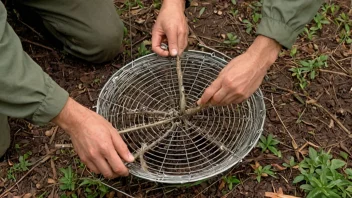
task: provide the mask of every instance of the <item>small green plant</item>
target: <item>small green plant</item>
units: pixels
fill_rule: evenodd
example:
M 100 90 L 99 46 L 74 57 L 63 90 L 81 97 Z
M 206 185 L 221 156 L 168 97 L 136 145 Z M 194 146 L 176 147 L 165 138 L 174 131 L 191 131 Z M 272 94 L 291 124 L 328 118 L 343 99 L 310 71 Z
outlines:
M 351 44 L 352 43 L 352 39 L 350 27 L 348 24 L 344 24 L 344 28 L 340 31 L 339 35 L 339 39 L 338 39 L 340 43 L 346 42 L 344 43 L 349 44 Z
M 272 166 L 271 165 L 267 165 L 264 167 L 263 167 L 259 165 L 254 171 L 257 176 L 256 177 L 256 178 L 259 184 L 260 182 L 262 177 L 264 177 L 271 176 L 275 178 L 275 174 L 272 169 Z
M 293 46 L 290 51 L 290 55 L 293 59 L 296 55 L 297 53 L 297 46 Z
M 161 7 L 161 0 L 153 0 L 153 7 L 156 9 L 160 9 Z
M 308 82 L 307 77 L 308 75 L 310 80 L 314 80 L 318 73 L 319 69 L 329 66 L 327 64 L 328 56 L 326 55 L 320 55 L 320 56 L 312 60 L 304 61 L 306 60 L 300 61 L 299 67 L 297 67 L 289 69 L 292 73 L 292 76 L 294 76 L 299 80 L 299 84 L 301 88 L 301 89 L 305 89 L 308 84 Z
M 332 159 L 332 155 L 323 151 L 318 152 L 314 149 L 310 147 L 309 150 L 309 156 L 300 162 L 299 166 L 300 174 L 294 179 L 293 183 L 304 183 L 299 187 L 307 193 L 307 198 L 341 198 L 352 197 L 352 180 L 351 182 L 352 169 L 347 169 L 343 171 L 343 167 L 347 164 L 345 161 L 337 159 Z
M 287 163 L 283 163 L 283 166 L 287 168 L 292 168 L 297 167 L 298 163 L 294 161 L 296 160 L 293 158 L 295 157 L 291 156 L 289 162 Z
M 75 190 L 76 183 L 77 181 L 77 177 L 75 173 L 72 170 L 71 166 L 70 165 L 67 169 L 61 168 L 60 171 L 64 174 L 62 178 L 59 179 L 60 185 L 60 189 L 63 190 L 71 190 L 71 191 Z
M 263 134 L 260 138 L 260 142 L 259 140 L 258 147 L 260 147 L 262 150 L 262 152 L 269 150 L 275 155 L 281 158 L 282 156 L 281 151 L 278 151 L 277 146 L 277 145 L 281 142 L 274 138 L 272 134 L 269 134 L 266 138 Z
M 233 176 L 227 176 L 223 177 L 223 179 L 227 185 L 229 190 L 232 190 L 234 185 L 236 185 L 240 183 L 240 180 L 236 178 L 238 177 Z
M 224 43 L 232 46 L 237 44 L 241 41 L 240 40 L 237 35 L 235 35 L 231 33 L 227 33 L 226 36 L 227 34 L 227 40 L 224 41 Z
M 138 48 L 138 57 L 139 57 L 149 54 L 150 52 L 146 47 L 143 41 L 140 46 Z
M 7 178 L 11 180 L 16 180 L 15 175 L 15 173 L 19 172 L 23 172 L 29 170 L 29 167 L 33 165 L 32 163 L 31 163 L 27 160 L 32 153 L 30 151 L 24 154 L 24 155 L 19 157 L 19 163 L 14 164 L 7 172 Z
M 314 18 L 314 20 L 317 26 L 313 26 L 312 29 L 315 30 L 321 30 L 324 24 L 330 24 L 330 23 L 324 15 L 320 13 L 317 13 Z
M 321 8 L 323 12 L 321 13 L 325 16 L 328 15 L 329 11 L 331 14 L 331 15 L 335 15 L 338 11 L 340 8 L 340 6 L 333 3 L 331 4 L 326 4 L 328 3 L 324 4 L 322 8 Z
M 337 24 L 341 26 L 345 24 L 351 25 L 352 22 L 349 17 L 348 14 L 344 13 L 341 13 L 335 20 Z
M 234 16 L 232 17 L 236 17 L 238 14 L 238 10 L 237 9 L 233 9 L 229 12 Z
M 84 179 L 79 186 L 80 187 L 84 188 L 84 193 L 87 198 L 94 198 L 98 197 L 102 198 L 103 197 L 109 192 L 109 188 L 103 184 L 102 184 L 100 180 L 86 179 Z
M 255 12 L 252 16 L 252 19 L 253 23 L 250 21 L 246 19 L 245 18 L 242 22 L 245 24 L 246 28 L 246 32 L 247 34 L 251 34 L 253 30 L 259 21 L 262 17 L 262 15 L 258 13 Z
M 312 27 L 308 29 L 309 28 L 305 27 L 303 33 L 302 32 L 303 36 L 305 34 L 307 37 L 309 41 L 313 40 L 313 39 L 316 35 L 316 27 Z

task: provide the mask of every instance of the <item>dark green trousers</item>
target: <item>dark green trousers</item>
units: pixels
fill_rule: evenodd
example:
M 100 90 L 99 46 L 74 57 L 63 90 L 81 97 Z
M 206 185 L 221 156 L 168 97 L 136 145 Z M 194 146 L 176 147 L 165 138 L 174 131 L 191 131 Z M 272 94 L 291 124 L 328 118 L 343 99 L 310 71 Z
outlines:
M 0 114 L 0 156 L 2 156 L 10 145 L 10 130 L 7 120 L 7 116 L 19 118 L 24 118 L 35 124 L 42 125 L 48 123 L 59 113 L 66 102 L 68 97 L 68 93 L 57 85 L 23 50 L 20 41 L 18 37 L 7 22 L 7 16 L 5 8 L 0 0 Z M 104 62 L 112 59 L 117 55 L 121 46 L 123 37 L 123 25 L 117 13 L 112 0 L 16 0 L 16 2 L 36 12 L 42 19 L 45 26 L 52 35 L 62 42 L 65 50 L 69 53 L 84 60 L 96 63 Z

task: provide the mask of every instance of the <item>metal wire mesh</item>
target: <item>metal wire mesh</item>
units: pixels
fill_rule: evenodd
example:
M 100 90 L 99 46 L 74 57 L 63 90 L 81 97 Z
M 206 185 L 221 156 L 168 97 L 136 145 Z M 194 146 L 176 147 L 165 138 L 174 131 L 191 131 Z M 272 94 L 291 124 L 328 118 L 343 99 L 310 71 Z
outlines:
M 164 58 L 151 54 L 140 58 L 128 64 L 116 72 L 105 85 L 99 96 L 97 107 L 97 112 L 111 122 L 113 126 L 119 130 L 164 121 L 164 123 L 151 127 L 141 129 L 122 134 L 123 138 L 132 153 L 138 153 L 142 147 L 151 146 L 136 162 L 129 164 L 130 173 L 145 179 L 166 183 L 181 183 L 197 181 L 214 176 L 230 168 L 242 160 L 256 144 L 261 134 L 265 117 L 265 107 L 260 89 L 256 91 L 249 99 L 241 104 L 218 107 L 212 107 L 206 108 L 193 115 L 181 120 L 177 116 L 179 109 L 179 99 L 178 78 L 176 74 L 176 58 Z M 189 51 L 184 53 L 181 59 L 187 108 L 195 107 L 197 101 L 204 91 L 217 76 L 227 62 L 224 58 L 208 53 L 196 51 Z M 141 164 L 147 164 L 146 170 Z

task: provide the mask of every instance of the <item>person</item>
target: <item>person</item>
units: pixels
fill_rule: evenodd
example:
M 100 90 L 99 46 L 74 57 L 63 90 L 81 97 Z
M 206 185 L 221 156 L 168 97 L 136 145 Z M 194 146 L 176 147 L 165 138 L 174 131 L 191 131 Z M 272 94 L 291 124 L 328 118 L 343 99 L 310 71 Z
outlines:
M 124 162 L 132 162 L 134 158 L 114 127 L 101 116 L 78 103 L 69 97 L 68 93 L 58 85 L 23 51 L 20 40 L 11 27 L 7 22 L 7 14 L 4 6 L 0 1 L 0 157 L 4 154 L 10 143 L 10 129 L 8 123 L 8 116 L 16 118 L 23 118 L 37 125 L 43 125 L 50 122 L 55 123 L 69 134 L 75 149 L 81 160 L 93 172 L 102 174 L 105 178 L 112 178 L 128 175 L 128 169 L 124 166 Z M 267 71 L 277 58 L 281 47 L 290 48 L 303 28 L 315 15 L 323 1 L 309 0 L 264 0 L 263 4 L 261 21 L 257 28 L 257 37 L 248 49 L 241 55 L 233 59 L 220 73 L 217 78 L 205 91 L 199 100 L 198 104 L 210 103 L 214 105 L 223 105 L 242 102 L 258 89 Z M 66 51 L 75 56 L 94 63 L 99 63 L 111 60 L 116 56 L 122 43 L 123 33 L 123 25 L 116 11 L 112 0 L 70 0 L 18 0 L 22 5 L 33 10 L 40 15 L 47 30 L 63 44 Z M 185 15 L 185 0 L 164 0 L 159 14 L 152 31 L 152 50 L 161 56 L 174 56 L 182 54 L 187 45 L 188 27 Z M 169 50 L 165 51 L 161 48 L 161 43 L 165 38 L 168 42 Z

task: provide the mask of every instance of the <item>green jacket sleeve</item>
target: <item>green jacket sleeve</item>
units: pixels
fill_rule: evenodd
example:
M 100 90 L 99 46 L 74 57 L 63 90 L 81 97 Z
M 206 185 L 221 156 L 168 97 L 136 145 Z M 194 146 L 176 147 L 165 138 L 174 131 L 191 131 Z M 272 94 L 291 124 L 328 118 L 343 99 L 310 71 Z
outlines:
M 18 118 L 24 118 L 35 124 L 41 125 L 50 122 L 62 109 L 68 98 L 68 93 L 56 84 L 23 50 L 20 40 L 11 27 L 7 22 L 7 14 L 4 6 L 0 1 L 0 114 Z
M 274 39 L 283 46 L 287 48 L 291 48 L 295 41 L 297 37 L 303 30 L 306 24 L 310 22 L 313 18 L 318 10 L 324 1 L 322 0 L 264 0 L 262 10 L 262 19 L 260 23 L 257 28 L 257 34 L 263 35 L 268 37 Z

